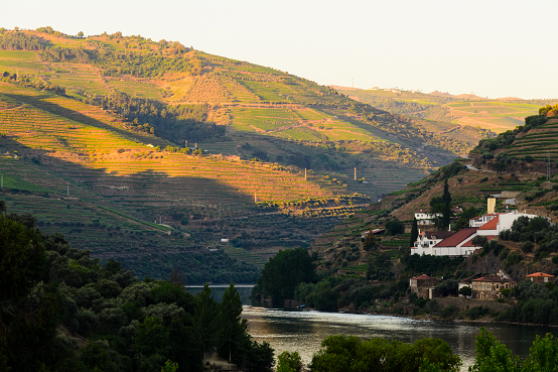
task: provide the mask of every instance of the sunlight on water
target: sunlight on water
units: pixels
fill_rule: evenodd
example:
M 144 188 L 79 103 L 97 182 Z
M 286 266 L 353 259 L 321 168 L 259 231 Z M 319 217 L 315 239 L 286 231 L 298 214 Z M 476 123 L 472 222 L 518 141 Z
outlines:
M 378 337 L 411 343 L 420 338 L 431 337 L 444 339 L 463 360 L 463 372 L 474 363 L 475 353 L 475 337 L 482 325 L 495 334 L 497 339 L 511 349 L 513 353 L 526 358 L 530 347 L 537 334 L 542 335 L 549 333 L 558 334 L 558 328 L 535 327 L 501 324 L 427 321 L 388 316 L 332 313 L 324 313 L 315 311 L 303 312 L 296 312 L 245 306 L 242 317 L 248 319 L 248 331 L 257 342 L 268 341 L 273 348 L 276 356 L 285 351 L 298 351 L 306 364 L 310 362 L 313 354 L 319 350 L 323 339 L 334 334 L 354 335 L 364 339 Z

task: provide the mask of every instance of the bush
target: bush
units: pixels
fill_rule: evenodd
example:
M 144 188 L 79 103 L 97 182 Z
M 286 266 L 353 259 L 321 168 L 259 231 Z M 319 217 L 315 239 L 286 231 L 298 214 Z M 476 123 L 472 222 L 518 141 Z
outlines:
M 558 264 L 558 256 L 556 256 L 552 258 L 552 263 L 557 264 Z
M 526 162 L 531 163 L 535 160 L 534 159 L 531 155 L 526 155 L 524 159 L 525 159 Z

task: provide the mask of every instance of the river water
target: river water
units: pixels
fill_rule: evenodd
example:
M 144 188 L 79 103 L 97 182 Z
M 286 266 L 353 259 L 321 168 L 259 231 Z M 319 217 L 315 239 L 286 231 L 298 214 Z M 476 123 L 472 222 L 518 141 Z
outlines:
M 464 371 L 475 362 L 475 335 L 479 333 L 482 325 L 490 331 L 515 354 L 523 358 L 529 354 L 529 349 L 537 335 L 543 336 L 548 332 L 558 337 L 558 328 L 525 326 L 502 324 L 484 324 L 465 322 L 449 322 L 416 320 L 407 318 L 377 315 L 367 315 L 332 313 L 324 313 L 316 311 L 287 311 L 250 306 L 249 297 L 251 286 L 238 288 L 245 305 L 242 317 L 248 320 L 248 331 L 257 342 L 267 341 L 275 351 L 276 356 L 285 351 L 298 351 L 306 365 L 310 362 L 314 353 L 319 351 L 322 339 L 335 334 L 354 335 L 364 339 L 378 337 L 412 343 L 418 338 L 431 337 L 443 339 L 451 346 L 452 350 L 462 358 Z M 225 288 L 220 286 L 214 286 L 213 292 L 215 300 L 220 301 Z M 193 293 L 199 292 L 202 288 L 187 288 Z

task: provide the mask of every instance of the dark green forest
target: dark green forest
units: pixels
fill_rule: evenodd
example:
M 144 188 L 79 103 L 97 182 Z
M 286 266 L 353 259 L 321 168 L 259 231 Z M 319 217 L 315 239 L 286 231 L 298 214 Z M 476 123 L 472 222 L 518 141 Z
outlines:
M 258 344 L 246 333 L 246 320 L 241 320 L 242 302 L 233 284 L 226 291 L 222 303 L 218 304 L 213 300 L 208 285 L 197 297 L 185 292 L 183 274 L 178 270 L 173 271 L 168 280 L 137 279 L 130 271 L 123 270 L 119 262 L 110 260 L 103 268 L 97 259 L 91 259 L 87 250 L 78 250 L 70 247 L 62 234 L 46 235 L 34 226 L 34 218 L 30 215 L 0 215 L 0 320 L 0 371 L 161 371 L 163 367 L 181 371 L 202 371 L 204 353 L 214 350 L 248 371 L 267 371 L 273 364 L 273 350 L 266 343 Z

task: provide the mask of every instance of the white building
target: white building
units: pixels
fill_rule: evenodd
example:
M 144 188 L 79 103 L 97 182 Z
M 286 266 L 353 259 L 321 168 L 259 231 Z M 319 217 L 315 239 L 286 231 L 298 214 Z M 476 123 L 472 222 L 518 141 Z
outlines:
M 479 235 L 499 235 L 500 231 L 511 229 L 515 221 L 520 217 L 526 217 L 530 219 L 540 216 L 531 214 L 521 213 L 517 213 L 517 210 L 505 213 L 495 213 L 483 215 L 469 220 L 469 227 L 479 227 Z
M 432 254 L 432 247 L 440 242 L 444 239 L 454 234 L 454 232 L 450 231 L 435 231 L 437 232 L 429 231 L 425 231 L 420 233 L 417 239 L 414 243 L 414 245 L 411 249 L 413 254 L 417 254 L 421 255 L 426 254 Z
M 423 210 L 421 209 L 420 211 L 415 213 L 415 219 L 417 220 L 417 224 L 420 225 L 429 225 L 433 224 L 434 219 L 438 217 L 441 217 L 443 215 L 440 213 L 432 213 L 428 210 Z

